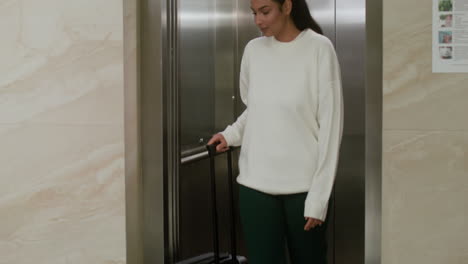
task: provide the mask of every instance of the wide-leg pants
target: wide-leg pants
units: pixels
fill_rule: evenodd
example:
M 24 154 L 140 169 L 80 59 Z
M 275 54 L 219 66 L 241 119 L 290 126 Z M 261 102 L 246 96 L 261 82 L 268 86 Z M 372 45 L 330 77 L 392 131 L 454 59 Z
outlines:
M 286 264 L 285 244 L 286 242 L 291 259 L 291 264 L 326 264 L 326 222 L 320 226 L 316 226 L 308 231 L 303 230 L 306 223 L 304 216 L 304 205 L 307 193 L 302 193 L 286 195 L 272 195 L 260 192 L 244 186 L 240 184 L 239 189 L 239 204 L 241 220 L 244 238 L 247 248 L 247 257 L 250 264 Z

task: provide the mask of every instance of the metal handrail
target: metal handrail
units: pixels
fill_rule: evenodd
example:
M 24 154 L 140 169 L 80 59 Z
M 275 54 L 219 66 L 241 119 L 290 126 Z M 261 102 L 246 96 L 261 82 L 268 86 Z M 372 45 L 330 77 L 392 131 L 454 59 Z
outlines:
M 181 152 L 181 157 L 180 164 L 183 165 L 190 163 L 208 158 L 209 156 L 208 150 L 207 150 L 205 144 L 204 146 L 200 146 L 189 149 Z M 231 147 L 233 151 L 240 147 Z
M 197 146 L 192 148 L 181 151 L 181 157 L 183 158 L 200 153 L 201 152 L 207 151 L 206 145 L 200 145 L 202 146 Z
M 181 158 L 181 159 L 180 163 L 183 165 L 197 161 L 205 159 L 209 157 L 208 151 L 203 151 L 205 152 L 202 152 L 185 157 Z

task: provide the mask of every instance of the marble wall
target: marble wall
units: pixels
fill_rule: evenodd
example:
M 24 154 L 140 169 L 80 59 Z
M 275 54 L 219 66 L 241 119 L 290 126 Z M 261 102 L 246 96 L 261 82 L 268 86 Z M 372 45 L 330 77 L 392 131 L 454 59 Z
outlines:
M 468 263 L 468 230 L 466 226 L 468 219 L 468 125 L 466 114 L 468 110 L 468 74 L 432 74 L 432 1 L 422 0 L 384 0 L 384 61 L 383 138 L 383 210 L 382 251 L 384 264 L 413 264 L 417 263 L 432 264 Z
M 65 1 L 60 0 L 2 0 L 0 4 L 0 94 L 0 264 L 54 264 L 77 263 L 110 264 L 125 263 L 125 221 L 123 111 L 123 21 L 122 1 L 96 0 Z

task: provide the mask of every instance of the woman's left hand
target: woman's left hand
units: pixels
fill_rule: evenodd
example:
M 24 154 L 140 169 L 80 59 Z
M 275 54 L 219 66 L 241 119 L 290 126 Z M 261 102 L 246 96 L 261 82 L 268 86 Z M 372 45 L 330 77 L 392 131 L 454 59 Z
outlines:
M 320 226 L 323 222 L 323 221 L 317 219 L 306 217 L 304 218 L 308 221 L 307 222 L 304 228 L 305 231 L 309 231 L 312 227 L 313 228 L 318 225 Z

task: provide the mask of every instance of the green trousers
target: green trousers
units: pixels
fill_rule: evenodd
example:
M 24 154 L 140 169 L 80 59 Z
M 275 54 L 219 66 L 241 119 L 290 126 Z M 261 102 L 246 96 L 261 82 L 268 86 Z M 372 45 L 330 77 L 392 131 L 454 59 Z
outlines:
M 287 195 L 272 195 L 260 192 L 241 185 L 239 187 L 239 204 L 241 220 L 244 238 L 247 248 L 247 257 L 250 264 L 286 264 L 285 244 L 287 245 L 292 264 L 326 264 L 326 222 L 320 226 L 313 228 L 308 231 L 304 231 L 304 227 L 306 223 L 304 216 L 304 205 L 307 193 L 303 193 Z

